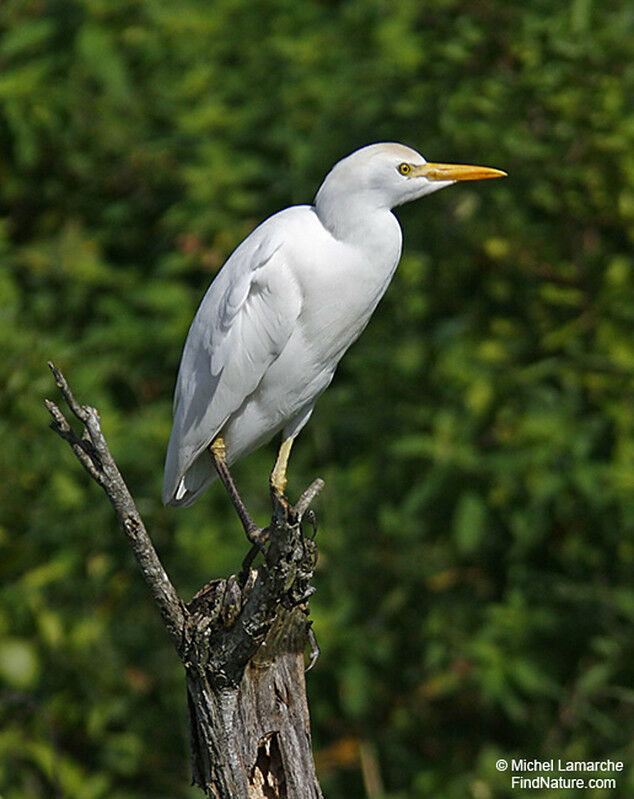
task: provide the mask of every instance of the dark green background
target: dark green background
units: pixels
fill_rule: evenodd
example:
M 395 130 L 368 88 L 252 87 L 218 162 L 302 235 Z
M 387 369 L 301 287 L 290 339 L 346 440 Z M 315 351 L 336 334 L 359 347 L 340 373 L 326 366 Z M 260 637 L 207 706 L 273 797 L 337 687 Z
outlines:
M 329 799 L 365 797 L 361 760 L 377 768 L 389 799 L 483 799 L 572 796 L 569 792 L 513 792 L 494 764 L 499 757 L 624 760 L 616 792 L 579 792 L 576 797 L 632 797 L 634 484 L 634 4 L 628 0 L 347 0 L 117 0 L 4 0 L 0 7 L 0 790 L 1 799 L 194 799 L 188 776 L 184 679 L 109 506 L 61 441 L 48 431 L 43 397 L 58 397 L 45 363 L 49 357 L 63 368 L 80 398 L 99 407 L 107 437 L 174 582 L 186 599 L 209 578 L 234 572 L 246 547 L 237 522 L 218 485 L 190 510 L 164 509 L 159 498 L 174 379 L 185 333 L 204 290 L 232 249 L 262 218 L 289 204 L 308 201 L 334 161 L 370 141 L 397 140 L 415 147 L 432 160 L 485 164 L 508 170 L 508 180 L 455 187 L 399 211 L 406 244 L 394 283 L 362 338 L 351 350 L 292 454 L 289 492 L 294 497 L 319 473 L 328 484 L 319 504 L 321 558 L 312 608 L 323 657 L 307 678 L 320 778 Z M 272 445 L 238 465 L 236 477 L 257 519 L 265 522 Z

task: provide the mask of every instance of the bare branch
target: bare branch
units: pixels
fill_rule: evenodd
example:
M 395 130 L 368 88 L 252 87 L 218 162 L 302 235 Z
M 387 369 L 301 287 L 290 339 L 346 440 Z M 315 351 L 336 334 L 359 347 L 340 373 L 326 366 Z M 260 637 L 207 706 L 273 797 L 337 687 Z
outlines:
M 57 405 L 49 400 L 45 399 L 45 404 L 49 412 L 53 418 L 50 427 L 69 443 L 79 461 L 94 480 L 103 486 L 103 476 L 101 472 L 95 465 L 96 454 L 89 440 L 83 437 L 79 439 Z
M 47 363 L 53 374 L 56 384 L 61 391 L 68 405 L 72 412 L 80 421 L 85 422 L 85 413 L 86 409 L 78 403 L 73 395 L 67 382 L 64 376 L 60 370 L 56 368 L 52 361 L 48 361 Z
M 300 497 L 294 508 L 294 511 L 299 521 L 301 520 L 311 504 L 324 487 L 324 481 L 320 478 L 316 478 L 311 484 L 303 493 Z
M 55 381 L 74 416 L 86 426 L 80 439 L 75 432 L 58 406 L 49 400 L 44 401 L 53 419 L 50 427 L 68 442 L 77 458 L 88 473 L 104 490 L 114 508 L 118 520 L 127 537 L 138 564 L 161 614 L 168 633 L 179 654 L 182 650 L 183 638 L 186 617 L 183 605 L 162 565 L 132 497 L 111 454 L 101 428 L 98 412 L 94 408 L 81 405 L 74 396 L 62 372 L 49 362 Z

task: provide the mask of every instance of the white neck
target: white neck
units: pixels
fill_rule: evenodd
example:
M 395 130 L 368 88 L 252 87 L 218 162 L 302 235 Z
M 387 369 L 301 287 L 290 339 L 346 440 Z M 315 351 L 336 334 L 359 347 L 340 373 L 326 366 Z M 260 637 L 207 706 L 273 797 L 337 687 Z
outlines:
M 363 244 L 374 238 L 373 231 L 383 230 L 399 225 L 380 193 L 369 190 L 352 193 L 338 190 L 339 186 L 330 184 L 327 179 L 320 188 L 315 198 L 314 207 L 318 217 L 326 229 L 339 241 L 356 244 Z

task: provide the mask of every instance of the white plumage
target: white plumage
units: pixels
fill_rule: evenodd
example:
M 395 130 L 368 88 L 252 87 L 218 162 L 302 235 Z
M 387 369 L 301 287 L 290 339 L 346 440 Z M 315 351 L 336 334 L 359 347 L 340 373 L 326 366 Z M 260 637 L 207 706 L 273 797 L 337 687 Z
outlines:
M 163 502 L 185 506 L 194 502 L 217 475 L 208 448 L 221 435 L 229 465 L 283 431 L 283 441 L 292 440 L 308 420 L 318 397 L 329 385 L 341 356 L 361 333 L 390 282 L 400 258 L 402 235 L 392 208 L 460 180 L 501 176 L 505 173 L 484 168 L 427 163 L 416 151 L 402 145 L 389 143 L 366 146 L 336 164 L 324 180 L 313 205 L 293 206 L 270 217 L 252 232 L 231 255 L 207 291 L 193 321 L 183 351 L 174 398 L 174 421 L 166 458 Z

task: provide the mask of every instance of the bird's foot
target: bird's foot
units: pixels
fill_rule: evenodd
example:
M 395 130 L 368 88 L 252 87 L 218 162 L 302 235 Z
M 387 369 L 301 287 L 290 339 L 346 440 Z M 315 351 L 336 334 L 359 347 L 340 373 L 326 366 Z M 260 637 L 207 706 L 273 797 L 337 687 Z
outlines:
M 252 554 L 251 562 L 259 552 L 266 556 L 265 545 L 269 539 L 270 533 L 270 527 L 260 528 L 253 523 L 247 527 L 245 524 L 245 532 L 249 541 L 252 545 L 251 550 L 247 556 L 248 559 Z
M 254 523 L 245 528 L 245 532 L 252 545 L 242 563 L 238 578 L 238 584 L 242 587 L 246 582 L 250 573 L 251 567 L 258 554 L 266 555 L 265 545 L 269 539 L 270 533 L 270 527 L 260 528 Z
M 248 540 L 252 544 L 252 548 L 247 557 L 248 559 L 251 555 L 251 562 L 259 552 L 266 554 L 265 545 L 268 540 L 270 532 L 270 527 L 260 528 L 246 511 L 244 505 L 239 509 L 237 508 L 239 517 Z
M 308 616 L 309 611 L 308 602 L 315 590 L 310 584 L 317 561 L 317 547 L 314 540 L 317 530 L 316 516 L 310 508 L 311 503 L 325 485 L 321 479 L 317 479 L 304 492 L 293 506 L 282 491 L 271 479 L 270 488 L 273 511 L 271 526 L 273 532 L 267 558 L 279 555 L 277 551 L 275 533 L 277 529 L 285 530 L 290 537 L 286 545 L 287 549 L 285 556 L 295 564 L 295 574 L 282 599 L 283 606 L 289 610 L 297 607 Z M 320 651 L 313 631 L 309 626 L 308 637 L 310 651 L 308 655 L 307 670 L 313 667 L 319 657 Z M 312 528 L 312 534 L 305 535 L 303 529 L 303 521 L 307 521 Z
M 322 479 L 318 478 L 305 490 L 296 503 L 292 505 L 284 493 L 275 486 L 271 480 L 270 485 L 270 491 L 273 510 L 272 525 L 280 524 L 289 524 L 298 528 L 302 539 L 313 542 L 317 533 L 317 523 L 315 513 L 309 506 L 325 485 Z M 304 519 L 308 521 L 312 528 L 312 535 L 305 536 L 303 530 L 303 523 Z
M 245 526 L 245 531 L 247 538 L 252 545 L 261 550 L 268 539 L 270 530 L 269 527 L 262 528 L 258 527 L 251 519 L 251 523 Z
M 270 481 L 270 493 L 274 516 L 282 517 L 294 524 L 294 511 L 293 507 L 283 491 L 273 484 L 273 481 Z

